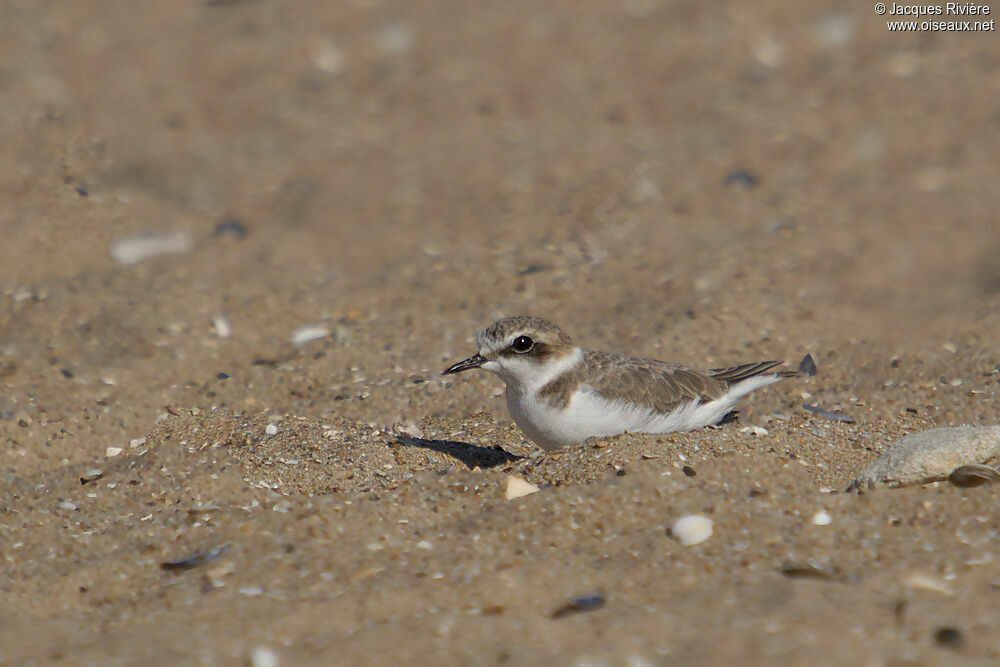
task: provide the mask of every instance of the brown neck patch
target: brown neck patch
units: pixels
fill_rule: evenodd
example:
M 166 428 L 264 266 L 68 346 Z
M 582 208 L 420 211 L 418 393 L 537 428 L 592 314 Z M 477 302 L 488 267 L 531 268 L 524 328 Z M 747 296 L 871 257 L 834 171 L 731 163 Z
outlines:
M 580 364 L 568 370 L 552 380 L 538 390 L 536 394 L 537 398 L 547 403 L 552 407 L 561 409 L 567 406 L 573 394 L 583 381 L 584 375 L 584 365 Z

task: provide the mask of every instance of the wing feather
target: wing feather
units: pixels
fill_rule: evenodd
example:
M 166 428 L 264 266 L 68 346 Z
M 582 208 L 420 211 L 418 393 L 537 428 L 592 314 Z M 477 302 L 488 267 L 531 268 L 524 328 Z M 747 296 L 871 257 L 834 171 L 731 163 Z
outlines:
M 629 401 L 661 413 L 669 413 L 685 402 L 696 399 L 704 402 L 716 399 L 725 392 L 727 385 L 725 381 L 678 364 L 650 359 L 640 359 L 593 351 L 586 351 L 584 356 L 589 378 L 588 384 L 596 393 L 609 400 L 622 397 Z

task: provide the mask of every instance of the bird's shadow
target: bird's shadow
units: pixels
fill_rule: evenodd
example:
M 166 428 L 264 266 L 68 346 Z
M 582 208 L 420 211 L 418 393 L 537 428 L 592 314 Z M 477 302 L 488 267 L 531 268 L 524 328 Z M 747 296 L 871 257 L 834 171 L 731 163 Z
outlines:
M 404 436 L 397 436 L 398 443 L 406 446 L 427 449 L 449 456 L 460 461 L 470 469 L 477 467 L 484 468 L 493 468 L 522 459 L 498 446 L 490 447 L 483 447 L 460 441 L 440 440 L 435 440 Z

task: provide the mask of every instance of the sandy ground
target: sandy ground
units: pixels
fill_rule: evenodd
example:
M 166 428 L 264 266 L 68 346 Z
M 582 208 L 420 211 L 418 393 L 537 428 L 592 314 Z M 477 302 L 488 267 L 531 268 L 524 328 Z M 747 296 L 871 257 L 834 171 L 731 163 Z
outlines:
M 125 2 L 0 2 L 0 467 L 0 664 L 478 664 L 983 664 L 1000 660 L 999 488 L 926 487 L 843 494 L 852 477 L 899 436 L 940 425 L 1000 423 L 1000 187 L 1000 47 L 995 32 L 891 34 L 869 4 L 819 3 L 449 3 L 274 1 Z M 474 352 L 474 331 L 510 314 L 535 314 L 557 321 L 584 346 L 715 367 L 760 359 L 814 357 L 818 375 L 773 385 L 745 401 L 740 422 L 683 435 L 621 437 L 541 455 L 508 420 L 499 381 L 486 374 L 439 377 L 442 368 Z M 126 265 L 112 255 L 119 242 L 144 234 L 173 238 L 179 252 Z M 715 521 L 710 540 L 682 547 L 669 527 L 688 513 Z M 508 502 L 504 494 L 510 475 L 536 484 L 542 491 Z M 306 325 L 330 334 L 299 345 L 290 341 Z M 852 424 L 808 413 L 804 404 L 849 416 Z

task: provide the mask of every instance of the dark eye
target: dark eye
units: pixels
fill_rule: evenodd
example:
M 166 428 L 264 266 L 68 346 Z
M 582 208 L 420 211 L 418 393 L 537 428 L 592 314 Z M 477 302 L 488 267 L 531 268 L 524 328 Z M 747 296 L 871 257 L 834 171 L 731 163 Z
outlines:
M 529 336 L 521 335 L 514 339 L 511 345 L 511 347 L 515 352 L 523 354 L 529 352 L 534 346 L 534 342 Z

